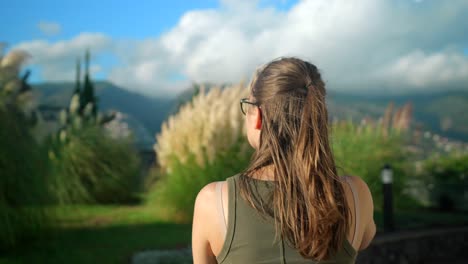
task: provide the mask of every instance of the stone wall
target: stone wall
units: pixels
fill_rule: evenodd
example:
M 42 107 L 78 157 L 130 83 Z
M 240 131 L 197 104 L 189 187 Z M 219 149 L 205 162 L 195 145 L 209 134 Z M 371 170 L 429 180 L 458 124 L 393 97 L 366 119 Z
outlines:
M 460 227 L 458 228 L 450 228 L 431 230 L 404 232 L 400 232 L 393 234 L 387 234 L 376 237 L 369 247 L 365 250 L 359 253 L 356 264 L 404 264 L 409 263 L 413 264 L 440 263 L 468 263 L 468 227 Z
M 468 264 L 468 226 L 466 227 L 404 232 L 400 232 L 392 234 L 385 234 L 377 236 L 366 250 L 360 252 L 356 262 L 358 264 L 447 264 Z M 175 263 L 185 264 L 192 263 L 191 250 L 190 248 L 175 250 L 167 250 L 145 251 L 134 254 L 130 262 L 132 264 L 152 264 Z

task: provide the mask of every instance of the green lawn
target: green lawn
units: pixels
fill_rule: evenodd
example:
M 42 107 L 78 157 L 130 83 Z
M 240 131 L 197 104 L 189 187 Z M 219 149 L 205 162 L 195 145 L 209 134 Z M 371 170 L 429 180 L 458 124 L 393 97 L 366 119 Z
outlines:
M 25 243 L 13 251 L 0 253 L 0 264 L 37 263 L 48 263 L 52 264 L 59 263 L 128 263 L 133 253 L 147 249 L 163 249 L 187 247 L 190 242 L 191 228 L 190 224 L 176 224 L 165 221 L 165 216 L 153 207 L 145 206 L 81 206 L 53 208 L 56 215 L 58 228 L 41 239 L 36 239 Z M 468 224 L 468 214 L 442 213 L 427 211 L 414 211 L 410 212 L 397 212 L 395 216 L 397 229 L 418 229 L 437 226 L 448 226 Z M 375 217 L 377 225 L 380 231 L 382 226 L 382 216 L 381 212 L 376 212 Z
M 23 263 L 71 263 L 128 263 L 131 255 L 136 252 L 147 249 L 187 247 L 190 241 L 191 229 L 190 224 L 177 224 L 161 221 L 162 217 L 149 207 L 141 206 L 132 207 L 128 206 L 85 206 L 79 207 L 59 208 L 56 212 L 60 227 L 41 239 L 26 243 L 12 251 L 0 255 L 0 263 L 4 264 Z

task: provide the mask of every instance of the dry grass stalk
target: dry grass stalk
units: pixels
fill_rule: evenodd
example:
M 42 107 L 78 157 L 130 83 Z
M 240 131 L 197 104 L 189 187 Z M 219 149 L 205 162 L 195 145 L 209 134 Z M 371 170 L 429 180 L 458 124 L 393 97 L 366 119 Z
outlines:
M 388 134 L 390 127 L 393 111 L 394 105 L 392 101 L 387 107 L 385 111 L 385 112 L 382 123 L 382 133 L 385 139 L 388 135 Z
M 171 159 L 175 156 L 184 164 L 192 153 L 197 157 L 197 161 L 201 166 L 205 162 L 203 158 L 205 152 L 209 161 L 212 161 L 216 154 L 228 149 L 237 142 L 244 132 L 244 118 L 239 108 L 239 99 L 248 95 L 248 90 L 242 83 L 221 89 L 218 86 L 205 93 L 203 87 L 199 94 L 194 97 L 192 101 L 182 106 L 177 114 L 169 117 L 167 121 L 163 123 L 161 132 L 156 137 L 156 143 L 154 147 L 159 164 L 164 172 L 171 172 Z

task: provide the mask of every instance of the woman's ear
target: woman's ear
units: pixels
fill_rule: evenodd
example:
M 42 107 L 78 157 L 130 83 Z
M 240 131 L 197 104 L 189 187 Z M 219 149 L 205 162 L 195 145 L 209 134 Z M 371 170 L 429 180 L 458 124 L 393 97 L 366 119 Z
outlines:
M 262 112 L 260 108 L 259 107 L 255 108 L 257 109 L 256 114 L 256 120 L 255 129 L 260 130 L 262 126 Z

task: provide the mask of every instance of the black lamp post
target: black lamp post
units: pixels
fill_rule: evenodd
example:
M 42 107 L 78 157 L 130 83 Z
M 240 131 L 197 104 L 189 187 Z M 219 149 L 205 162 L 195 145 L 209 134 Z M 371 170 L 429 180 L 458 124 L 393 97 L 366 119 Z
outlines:
M 393 203 L 392 185 L 393 179 L 393 170 L 389 164 L 385 164 L 381 172 L 381 177 L 383 188 L 383 213 L 384 231 L 389 232 L 394 231 Z

